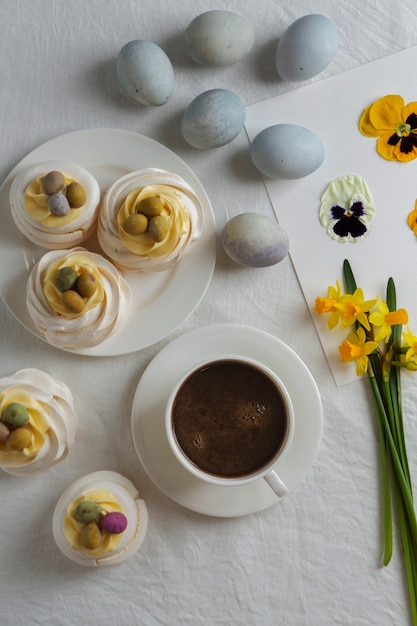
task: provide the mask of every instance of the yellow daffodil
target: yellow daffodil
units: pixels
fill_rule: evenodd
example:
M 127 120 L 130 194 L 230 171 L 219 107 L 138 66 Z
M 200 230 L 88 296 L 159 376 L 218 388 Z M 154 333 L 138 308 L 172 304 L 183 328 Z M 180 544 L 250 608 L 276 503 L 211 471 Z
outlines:
M 417 367 L 417 337 L 413 334 L 407 325 L 407 332 L 404 332 L 403 335 L 404 340 L 408 349 L 406 352 L 405 357 L 406 361 L 413 362 Z
M 368 355 L 372 353 L 377 347 L 378 345 L 376 341 L 367 341 L 366 333 L 363 328 L 359 327 L 356 331 L 349 333 L 347 340 L 343 341 L 339 348 L 340 355 L 343 362 L 349 362 L 356 361 L 356 372 L 359 377 L 366 372 L 368 367 Z
M 315 303 L 315 311 L 321 314 L 330 313 L 328 324 L 328 328 L 331 329 L 335 327 L 338 323 L 342 313 L 337 307 L 337 305 L 341 295 L 341 290 L 339 281 L 336 281 L 336 287 L 332 286 L 328 286 L 328 294 L 327 298 L 323 297 L 317 297 Z
M 417 199 L 413 210 L 409 213 L 407 222 L 409 227 L 414 233 L 417 237 Z
M 370 327 L 367 314 L 376 303 L 377 299 L 365 301 L 362 288 L 357 288 L 353 294 L 345 294 L 340 297 L 337 307 L 342 312 L 341 322 L 342 328 L 346 328 L 358 322 L 369 331 Z
M 412 102 L 406 105 L 403 98 L 398 95 L 387 95 L 377 100 L 364 110 L 359 121 L 359 129 L 362 134 L 369 137 L 377 137 L 377 152 L 384 158 L 388 160 L 395 160 L 403 162 L 411 161 L 417 157 L 417 102 Z
M 401 395 L 401 379 L 398 368 L 404 368 L 410 371 L 417 371 L 417 338 L 407 326 L 407 332 L 402 332 L 402 325 L 408 323 L 408 315 L 405 309 L 397 309 L 395 284 L 391 277 L 387 281 L 386 302 L 377 299 L 365 301 L 362 290 L 357 288 L 357 284 L 349 262 L 345 259 L 343 266 L 343 275 L 347 294 L 340 296 L 339 284 L 334 292 L 329 289 L 329 298 L 317 298 L 316 310 L 320 312 L 330 312 L 336 320 L 340 319 L 343 327 L 355 326 L 349 329 L 347 338 L 339 346 L 340 357 L 343 362 L 356 364 L 356 373 L 359 377 L 366 373 L 371 389 L 377 422 L 380 447 L 383 491 L 384 566 L 390 562 L 393 550 L 393 519 L 392 508 L 395 503 L 400 507 L 401 520 L 400 531 L 414 626 L 417 626 L 417 590 L 415 573 L 417 569 L 417 518 L 409 465 L 407 456 Z M 372 136 L 379 136 L 381 128 L 391 129 L 394 119 L 390 119 L 390 112 L 382 108 L 378 112 L 367 109 L 362 120 L 362 128 Z M 372 126 L 377 120 L 380 125 L 379 130 Z
M 376 328 L 380 329 L 378 333 L 374 336 L 376 341 L 384 341 L 387 343 L 392 333 L 392 326 L 406 324 L 408 321 L 408 314 L 406 310 L 402 308 L 395 311 L 390 312 L 386 302 L 379 300 L 377 303 L 378 310 L 370 313 L 369 318 L 370 323 Z

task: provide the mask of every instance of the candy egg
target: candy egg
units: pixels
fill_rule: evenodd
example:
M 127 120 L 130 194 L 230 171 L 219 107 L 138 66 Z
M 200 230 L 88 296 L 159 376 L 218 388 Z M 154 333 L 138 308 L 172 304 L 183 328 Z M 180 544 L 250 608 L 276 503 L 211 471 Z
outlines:
M 135 212 L 138 214 L 142 214 L 147 217 L 153 217 L 161 214 L 163 209 L 164 205 L 160 197 L 156 195 L 152 195 L 154 196 L 149 196 L 139 201 L 135 207 Z
M 66 190 L 66 196 L 71 207 L 74 208 L 79 208 L 83 206 L 86 202 L 87 198 L 86 189 L 79 183 L 73 180 L 68 186 Z
M 165 216 L 157 215 L 159 216 L 152 217 L 149 222 L 149 228 L 148 230 L 149 234 L 155 242 L 162 242 L 166 237 L 168 235 L 170 224 L 169 220 Z
M 42 182 L 42 188 L 44 193 L 48 195 L 59 192 L 63 190 L 65 186 L 65 179 L 63 174 L 59 171 L 54 170 L 47 173 L 44 178 Z
M 61 302 L 68 312 L 75 314 L 81 313 L 85 307 L 85 303 L 83 299 L 79 293 L 72 289 L 70 289 L 63 292 L 61 298 Z
M 7 424 L 1 421 L 0 422 L 0 441 L 6 441 L 10 434 L 10 429 L 7 425 Z
M 196 97 L 188 106 L 183 115 L 181 123 L 181 132 L 184 139 L 192 146 L 199 149 L 210 149 L 224 145 L 232 141 L 241 131 L 245 121 L 245 108 L 239 97 L 231 91 L 224 89 L 213 89 L 205 92 Z
M 28 428 L 24 427 L 19 427 L 14 430 L 12 430 L 6 442 L 6 446 L 9 451 L 20 451 L 27 447 L 31 444 L 32 438 L 32 433 Z
M 243 17 L 233 12 L 222 10 L 210 10 L 196 17 L 187 27 L 185 37 L 185 43 L 186 51 L 193 60 L 204 66 L 226 66 L 235 63 L 247 55 L 253 46 L 255 39 L 255 33 L 251 24 Z
M 302 17 L 291 24 L 280 39 L 277 47 L 275 59 L 276 68 L 279 76 L 285 80 L 294 81 L 301 81 L 311 78 L 324 70 L 331 61 L 336 51 L 338 43 L 338 35 L 335 26 L 331 20 L 324 15 L 316 14 L 310 14 Z
M 91 522 L 82 527 L 81 532 L 81 541 L 84 547 L 88 549 L 92 549 L 97 548 L 100 544 L 102 540 L 102 535 L 99 526 L 95 522 Z
M 62 217 L 67 215 L 70 211 L 70 205 L 66 197 L 61 193 L 54 193 L 48 197 L 48 207 L 51 212 L 58 216 Z
M 125 531 L 127 527 L 127 519 L 125 515 L 117 511 L 113 511 L 102 517 L 101 522 L 100 522 L 102 530 L 103 530 L 111 534 L 119 534 Z
M 232 260 L 241 265 L 251 267 L 267 267 L 278 263 L 287 256 L 289 249 L 289 240 L 287 234 L 277 222 L 273 221 L 264 215 L 252 212 L 240 214 L 230 219 L 226 224 L 223 230 L 221 239 L 224 250 Z
M 78 278 L 78 274 L 76 270 L 71 267 L 66 266 L 59 269 L 55 281 L 56 287 L 61 291 L 66 291 L 73 288 Z
M 30 418 L 29 414 L 25 406 L 18 402 L 12 402 L 4 409 L 3 416 L 3 420 L 8 424 L 14 427 L 18 427 L 25 426 L 29 422 Z
M 89 298 L 95 294 L 97 287 L 97 281 L 94 275 L 87 271 L 81 273 L 76 282 L 76 289 L 80 295 L 84 298 Z
M 309 129 L 293 124 L 278 124 L 266 128 L 256 135 L 250 146 L 250 154 L 254 165 L 265 176 L 276 179 L 298 179 L 310 174 L 320 167 L 324 160 L 325 152 L 323 144 L 319 138 Z
M 146 216 L 140 213 L 136 213 L 131 215 L 125 220 L 123 224 L 123 228 L 125 232 L 133 236 L 137 236 L 147 231 L 149 219 Z
M 74 513 L 77 520 L 85 524 L 96 521 L 100 515 L 101 509 L 98 503 L 94 501 L 84 500 L 77 505 Z
M 170 60 L 164 51 L 155 43 L 145 40 L 133 40 L 124 45 L 117 55 L 116 70 L 120 89 L 127 96 L 144 105 L 160 106 L 168 102 L 173 92 L 174 84 L 174 71 Z

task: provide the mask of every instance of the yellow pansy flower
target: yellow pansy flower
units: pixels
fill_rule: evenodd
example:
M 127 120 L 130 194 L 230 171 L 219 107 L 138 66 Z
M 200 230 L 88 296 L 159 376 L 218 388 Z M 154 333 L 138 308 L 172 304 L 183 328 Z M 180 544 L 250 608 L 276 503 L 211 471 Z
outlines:
M 359 129 L 362 134 L 369 137 L 377 137 L 377 152 L 384 158 L 388 160 L 395 160 L 403 162 L 411 161 L 417 157 L 417 102 L 412 102 L 406 105 L 403 98 L 398 95 L 386 95 L 373 103 L 364 110 L 359 121 Z

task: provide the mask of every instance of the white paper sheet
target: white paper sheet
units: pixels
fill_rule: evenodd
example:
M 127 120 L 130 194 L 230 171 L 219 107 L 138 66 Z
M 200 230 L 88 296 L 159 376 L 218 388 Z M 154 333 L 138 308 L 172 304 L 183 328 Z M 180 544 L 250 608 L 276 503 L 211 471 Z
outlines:
M 376 153 L 376 139 L 362 136 L 358 129 L 359 118 L 364 108 L 382 96 L 389 94 L 400 94 L 406 103 L 417 100 L 417 92 L 412 78 L 417 64 L 417 46 L 325 80 L 314 82 L 273 98 L 248 106 L 245 125 L 250 141 L 264 128 L 278 123 L 291 123 L 309 128 L 323 141 L 326 151 L 324 164 L 310 176 L 296 180 L 276 180 L 265 178 L 264 182 L 278 220 L 289 236 L 291 258 L 336 383 L 340 385 L 356 379 L 355 367 L 340 362 L 338 347 L 347 334 L 338 330 L 327 330 L 327 316 L 320 316 L 312 311 L 316 296 L 326 296 L 328 287 L 339 279 L 343 285 L 342 265 L 345 258 L 350 261 L 358 286 L 364 289 L 366 299 L 372 299 L 377 295 L 385 300 L 386 282 L 391 275 L 396 285 L 398 307 L 405 307 L 409 314 L 409 324 L 412 331 L 417 334 L 417 303 L 415 286 L 417 282 L 417 239 L 407 224 L 408 214 L 414 207 L 417 196 L 417 160 L 406 163 L 387 161 Z M 349 172 L 363 177 L 368 185 L 377 208 L 370 236 L 361 242 L 343 243 L 333 240 L 319 221 L 320 198 L 329 182 Z

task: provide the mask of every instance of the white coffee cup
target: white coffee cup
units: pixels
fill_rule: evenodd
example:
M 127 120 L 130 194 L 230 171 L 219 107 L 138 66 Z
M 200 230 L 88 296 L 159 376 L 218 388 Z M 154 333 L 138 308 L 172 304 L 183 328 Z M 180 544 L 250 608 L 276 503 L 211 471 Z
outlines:
M 201 361 L 191 366 L 178 380 L 171 391 L 166 407 L 165 419 L 166 433 L 170 446 L 175 456 L 185 469 L 196 477 L 210 484 L 220 486 L 240 486 L 264 479 L 279 498 L 288 493 L 288 488 L 277 472 L 275 467 L 278 461 L 287 451 L 291 444 L 294 431 L 294 411 L 289 393 L 280 379 L 270 368 L 251 358 L 243 356 L 227 355 Z M 179 392 L 184 393 L 184 382 L 191 380 L 199 372 L 226 362 L 238 366 L 243 365 L 253 368 L 271 383 L 280 400 L 280 405 L 285 415 L 285 427 L 275 450 L 266 463 L 254 470 L 237 476 L 225 476 L 218 472 L 214 473 L 200 467 L 187 456 L 177 438 L 173 421 L 173 416 Z M 227 391 L 219 385 L 219 393 Z M 206 399 L 210 410 L 210 398 L 213 394 Z M 196 436 L 196 445 L 199 445 L 198 440 Z

